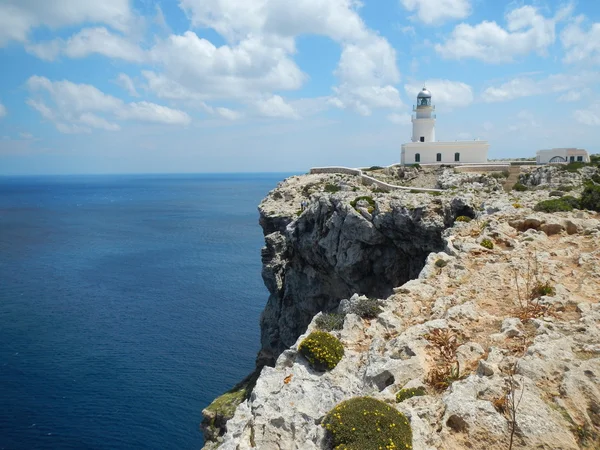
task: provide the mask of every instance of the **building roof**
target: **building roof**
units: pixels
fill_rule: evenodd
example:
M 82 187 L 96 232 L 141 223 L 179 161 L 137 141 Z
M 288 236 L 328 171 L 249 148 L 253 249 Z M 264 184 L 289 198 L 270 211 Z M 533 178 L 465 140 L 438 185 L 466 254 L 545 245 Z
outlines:
M 419 93 L 417 97 L 418 98 L 431 98 L 431 93 L 424 87 Z

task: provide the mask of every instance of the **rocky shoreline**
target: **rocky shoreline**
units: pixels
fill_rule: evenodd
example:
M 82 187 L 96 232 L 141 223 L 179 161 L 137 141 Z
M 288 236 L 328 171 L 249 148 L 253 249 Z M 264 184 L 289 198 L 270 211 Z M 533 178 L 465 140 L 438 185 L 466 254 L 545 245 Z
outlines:
M 582 183 L 597 174 L 597 167 L 587 167 L 571 173 L 554 167 L 530 168 L 519 179 L 528 190 L 503 192 L 501 179 L 484 174 L 458 174 L 446 168 L 433 175 L 444 192 L 440 195 L 411 192 L 384 192 L 359 183 L 350 175 L 308 175 L 286 179 L 264 199 L 259 208 L 266 245 L 262 252 L 263 278 L 270 295 L 261 319 L 261 350 L 257 358 L 257 375 L 228 394 L 232 403 L 207 408 L 203 425 L 209 440 L 205 448 L 238 449 L 327 449 L 327 431 L 320 425 L 325 415 L 340 402 L 359 395 L 383 400 L 410 418 L 414 450 L 507 448 L 514 427 L 514 448 L 572 449 L 597 448 L 600 417 L 600 214 L 577 210 L 549 214 L 532 210 L 558 188 L 569 189 L 569 195 L 579 195 Z M 343 342 L 346 354 L 331 372 L 316 372 L 298 352 L 298 345 L 317 325 L 323 313 L 344 312 L 342 329 L 329 331 Z M 364 318 L 347 310 L 348 299 L 363 296 L 380 299 L 381 311 L 373 318 Z M 513 419 L 506 407 L 511 391 L 523 397 Z M 420 389 L 424 394 L 396 403 L 396 396 L 401 389 Z M 449 368 L 452 377 L 435 377 Z M 546 290 L 534 293 L 542 285 Z

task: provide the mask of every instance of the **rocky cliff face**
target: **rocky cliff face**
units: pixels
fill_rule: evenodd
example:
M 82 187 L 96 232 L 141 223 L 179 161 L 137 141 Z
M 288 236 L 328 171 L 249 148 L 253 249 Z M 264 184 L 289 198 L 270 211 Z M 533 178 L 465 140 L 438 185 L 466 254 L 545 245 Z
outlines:
M 341 299 L 356 293 L 383 299 L 392 293 L 392 289 L 419 275 L 429 253 L 444 249 L 442 233 L 460 215 L 474 217 L 473 196 L 434 197 L 429 194 L 392 193 L 378 193 L 354 183 L 352 177 L 324 175 L 311 175 L 288 180 L 272 191 L 259 207 L 261 224 L 265 234 L 266 245 L 262 253 L 263 270 L 262 275 L 270 295 L 261 319 L 261 340 L 262 348 L 257 361 L 258 365 L 273 365 L 279 354 L 292 345 L 318 312 L 335 310 Z M 308 201 L 307 208 L 298 215 L 302 200 Z M 327 185 L 330 190 L 341 189 L 333 194 L 323 191 Z
M 496 182 L 455 175 L 450 170 L 441 176 L 445 185 L 459 187 L 440 196 L 406 192 L 382 193 L 356 184 L 352 177 L 331 175 L 293 177 L 280 184 L 259 206 L 266 244 L 263 250 L 263 277 L 271 295 L 261 319 L 262 349 L 257 362 L 263 366 L 251 395 L 239 405 L 216 446 L 226 450 L 263 449 L 329 449 L 321 420 L 337 403 L 355 396 L 373 396 L 395 406 L 411 420 L 414 450 L 507 448 L 514 422 L 514 449 L 571 449 L 600 448 L 600 214 L 582 211 L 548 214 L 533 212 L 532 207 L 550 193 L 544 190 L 505 194 Z M 337 311 L 340 301 L 357 293 L 381 299 L 383 307 L 376 320 L 347 313 L 342 330 L 331 332 L 343 342 L 346 354 L 331 372 L 315 372 L 297 350 L 302 339 L 315 328 L 320 311 Z M 426 394 L 396 404 L 395 395 L 400 389 L 424 387 Z M 510 415 L 510 396 L 520 401 L 515 417 Z M 454 221 L 458 215 L 476 218 L 470 222 Z M 481 246 L 484 239 L 494 244 L 492 249 Z M 309 201 L 305 211 L 299 211 L 302 200 Z M 456 371 L 438 376 L 449 367 Z

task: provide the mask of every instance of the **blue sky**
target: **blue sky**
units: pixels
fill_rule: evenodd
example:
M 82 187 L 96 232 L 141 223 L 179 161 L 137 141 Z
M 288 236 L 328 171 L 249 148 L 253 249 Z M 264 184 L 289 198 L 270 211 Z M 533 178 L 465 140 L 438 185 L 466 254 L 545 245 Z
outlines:
M 23 174 L 304 171 L 315 165 L 369 166 L 399 163 L 401 144 L 411 139 L 410 116 L 417 92 L 425 85 L 431 90 L 438 117 L 435 134 L 439 140 L 486 138 L 490 143 L 490 157 L 532 157 L 538 148 L 579 147 L 600 154 L 600 2 L 453 0 L 113 0 L 90 2 L 77 0 L 0 0 L 0 175 Z

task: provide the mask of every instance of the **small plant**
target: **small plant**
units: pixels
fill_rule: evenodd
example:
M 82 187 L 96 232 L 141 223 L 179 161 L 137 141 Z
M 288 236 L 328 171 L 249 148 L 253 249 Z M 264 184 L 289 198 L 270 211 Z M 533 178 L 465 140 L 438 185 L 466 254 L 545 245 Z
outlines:
M 439 268 L 442 268 L 447 266 L 447 261 L 443 259 L 437 259 L 435 262 L 435 266 Z
M 518 209 L 524 207 L 519 203 L 513 203 L 512 205 L 513 207 Z
M 591 180 L 595 183 L 600 184 L 600 174 L 598 173 L 596 173 L 591 176 Z
M 442 194 L 441 192 L 435 191 L 428 191 L 427 193 L 432 196 L 441 196 Z
M 421 169 L 421 165 L 417 163 L 416 163 L 411 166 L 416 169 Z
M 315 323 L 317 327 L 321 330 L 326 331 L 341 330 L 344 325 L 345 315 L 337 313 L 324 313 L 317 318 Z
M 588 165 L 589 165 L 589 163 L 581 162 L 571 162 L 571 163 L 559 166 L 561 170 L 573 173 L 578 172 L 578 170 Z
M 556 294 L 556 291 L 553 286 L 552 287 L 548 281 L 544 283 L 539 282 L 532 288 L 530 296 L 532 300 L 544 296 L 552 296 Z
M 357 206 L 359 202 L 363 201 L 367 203 L 369 205 L 367 209 L 369 213 L 371 213 L 375 210 L 376 204 L 372 197 L 368 196 L 360 196 L 351 201 L 350 203 L 352 207 L 356 210 L 357 210 Z
M 513 185 L 512 189 L 516 191 L 523 192 L 528 190 L 528 188 L 526 186 L 519 182 L 518 182 Z
M 572 204 L 567 201 L 563 201 L 564 197 L 563 198 L 546 200 L 542 201 L 535 205 L 534 210 L 548 213 L 561 212 L 566 212 L 574 210 Z
M 376 299 L 370 298 L 366 298 L 360 299 L 351 307 L 350 312 L 359 316 L 364 319 L 372 319 L 377 317 L 382 311 L 380 301 Z
M 507 382 L 508 386 L 508 392 L 506 396 L 506 406 L 509 416 L 510 434 L 510 438 L 508 450 L 512 450 L 515 432 L 518 426 L 517 423 L 517 412 L 523 397 L 525 389 L 522 385 L 520 395 L 517 400 L 516 394 L 517 392 L 517 383 L 514 377 L 517 368 L 517 364 L 516 362 L 510 371 Z
M 453 382 L 461 379 L 460 374 L 460 366 L 457 360 L 454 364 L 443 364 L 432 368 L 427 375 L 425 380 L 431 387 L 440 392 L 446 390 Z
M 490 250 L 494 248 L 494 246 L 493 242 L 489 239 L 486 238 L 481 241 L 480 245 L 485 248 L 490 249 Z
M 426 390 L 424 387 L 420 386 L 421 387 L 406 389 L 401 389 L 396 395 L 396 402 L 400 403 L 410 398 L 417 396 L 422 396 L 426 395 Z
M 369 397 L 356 397 L 339 404 L 330 411 L 323 420 L 322 425 L 327 431 L 332 447 L 337 450 L 364 450 L 397 449 L 408 450 L 412 449 L 412 431 L 409 421 L 402 413 L 383 402 Z
M 299 353 L 304 356 L 315 370 L 322 371 L 331 370 L 335 368 L 344 355 L 344 348 L 341 342 L 334 336 L 326 332 L 320 331 L 315 331 L 302 341 L 298 348 Z
M 564 192 L 569 192 L 573 190 L 574 188 L 574 186 L 564 185 L 560 185 L 556 190 Z
M 327 183 L 324 188 L 324 191 L 328 193 L 335 193 L 340 191 L 341 189 L 341 187 L 335 184 L 329 183 Z
M 468 216 L 460 215 L 462 216 L 458 216 L 455 220 L 457 222 L 463 222 L 468 223 L 472 221 L 472 218 Z
M 493 172 L 489 175 L 493 178 L 498 179 L 508 178 L 509 176 L 509 171 L 505 170 L 501 172 Z
M 587 183 L 582 193 L 580 201 L 581 208 L 587 209 L 595 211 L 600 211 L 600 185 L 595 185 L 591 183 Z
M 377 188 L 373 188 L 372 191 L 374 193 L 386 193 L 389 192 L 383 189 Z
M 376 165 L 362 170 L 367 171 L 371 171 L 380 170 L 384 169 L 384 167 L 378 166 Z

